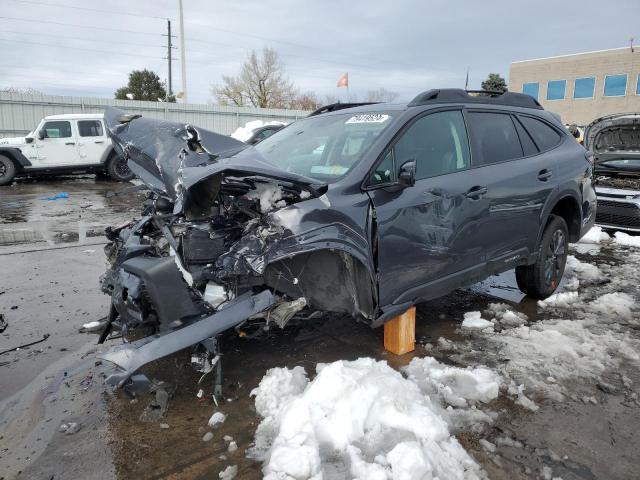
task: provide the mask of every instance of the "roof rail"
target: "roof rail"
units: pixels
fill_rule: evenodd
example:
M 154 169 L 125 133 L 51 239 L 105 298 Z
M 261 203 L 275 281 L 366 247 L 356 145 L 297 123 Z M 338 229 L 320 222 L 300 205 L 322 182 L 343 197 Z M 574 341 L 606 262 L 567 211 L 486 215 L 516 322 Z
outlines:
M 315 116 L 320 114 L 327 113 L 344 109 L 352 108 L 362 106 L 370 105 L 379 103 L 381 102 L 370 102 L 348 103 L 342 103 L 338 102 L 338 103 L 331 104 L 323 106 L 317 109 L 308 115 L 308 117 Z
M 449 89 L 433 89 L 421 93 L 414 98 L 407 106 L 413 106 L 426 105 L 434 103 L 469 103 L 492 104 L 528 108 L 532 108 L 542 110 L 543 108 L 539 102 L 531 96 L 520 93 L 477 90 Z

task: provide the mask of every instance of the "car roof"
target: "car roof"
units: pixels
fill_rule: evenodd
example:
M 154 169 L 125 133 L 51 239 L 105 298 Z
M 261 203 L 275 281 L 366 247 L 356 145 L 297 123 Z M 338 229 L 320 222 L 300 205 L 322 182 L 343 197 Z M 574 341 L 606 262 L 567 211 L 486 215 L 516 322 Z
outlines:
M 44 117 L 45 120 L 62 120 L 83 119 L 102 119 L 105 115 L 101 113 L 88 113 L 86 114 L 66 114 L 52 115 Z

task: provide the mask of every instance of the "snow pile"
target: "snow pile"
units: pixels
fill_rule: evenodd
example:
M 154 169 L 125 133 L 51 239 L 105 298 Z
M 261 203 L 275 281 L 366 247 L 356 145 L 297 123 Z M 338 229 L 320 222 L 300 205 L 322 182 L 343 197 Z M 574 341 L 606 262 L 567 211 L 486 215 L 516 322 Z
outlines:
M 454 479 L 474 479 L 482 477 L 481 469 L 450 433 L 445 417 L 445 411 L 414 383 L 383 362 L 367 358 L 317 365 L 317 376 L 309 383 L 302 367 L 270 369 L 252 394 L 256 396 L 256 410 L 264 419 L 256 431 L 255 447 L 250 454 L 264 461 L 263 472 L 267 480 L 342 478 L 370 480 L 439 478 Z M 464 374 L 449 373 L 453 379 L 460 380 L 460 385 L 450 385 L 452 394 L 468 402 L 490 398 L 493 394 L 493 386 L 487 388 L 481 381 L 492 376 L 470 369 Z M 430 390 L 446 384 L 446 368 L 430 361 L 413 364 L 414 373 L 420 376 Z M 422 375 L 427 366 L 433 366 L 441 375 L 434 374 L 433 383 Z
M 512 310 L 509 305 L 502 303 L 490 303 L 486 312 L 493 316 L 496 321 L 503 327 L 510 327 L 519 326 L 527 323 L 528 319 L 526 314 Z
M 631 309 L 635 302 L 632 297 L 627 294 L 620 292 L 612 292 L 601 296 L 587 305 L 588 310 L 595 313 L 600 313 L 608 317 L 606 321 L 614 321 L 619 318 L 626 319 L 632 318 L 632 314 Z
M 402 370 L 410 381 L 416 383 L 422 392 L 430 397 L 437 396 L 450 406 L 457 407 L 467 407 L 478 402 L 487 403 L 499 397 L 500 377 L 493 371 L 485 367 L 467 368 L 459 368 L 442 364 L 432 357 L 424 357 L 422 358 L 415 358 Z
M 246 123 L 244 127 L 238 127 L 230 136 L 235 139 L 240 141 L 245 142 L 253 135 L 254 131 L 264 126 L 271 125 L 287 125 L 283 122 L 273 121 L 265 123 L 261 120 L 255 120 Z
M 605 241 L 610 240 L 610 236 L 605 232 L 603 231 L 601 227 L 593 226 L 579 241 L 579 243 L 592 244 L 599 244 Z
M 601 270 L 595 265 L 578 260 L 575 256 L 569 255 L 568 254 L 566 264 L 565 271 L 565 275 L 577 277 L 581 281 L 588 283 L 600 281 L 604 276 Z
M 552 295 L 546 299 L 538 301 L 538 306 L 544 309 L 547 308 L 569 308 L 573 305 L 581 301 L 581 300 L 577 292 L 561 292 Z
M 567 382 L 577 378 L 598 378 L 606 368 L 615 369 L 623 357 L 632 361 L 639 361 L 640 342 L 619 330 L 617 325 L 601 325 L 598 320 L 583 319 L 579 320 L 549 320 L 536 323 L 529 327 L 525 326 L 504 330 L 490 339 L 498 343 L 502 356 L 509 359 L 502 372 L 507 377 L 513 379 L 518 383 L 545 393 L 549 397 L 562 401 L 565 390 L 557 381 Z
M 623 232 L 617 231 L 614 235 L 614 242 L 618 245 L 635 247 L 640 248 L 640 236 L 632 236 L 628 234 Z
M 494 326 L 492 322 L 484 319 L 481 316 L 481 312 L 477 311 L 473 311 L 471 312 L 466 312 L 464 315 L 464 319 L 461 325 L 462 328 L 467 330 L 486 331 L 493 331 Z

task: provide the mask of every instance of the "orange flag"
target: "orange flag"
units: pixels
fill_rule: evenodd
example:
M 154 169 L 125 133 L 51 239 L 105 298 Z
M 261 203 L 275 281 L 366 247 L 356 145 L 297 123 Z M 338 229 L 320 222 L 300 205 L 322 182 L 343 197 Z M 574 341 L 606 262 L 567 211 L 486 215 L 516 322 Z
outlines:
M 340 78 L 337 83 L 337 87 L 347 87 L 348 89 L 348 72 L 345 72 Z

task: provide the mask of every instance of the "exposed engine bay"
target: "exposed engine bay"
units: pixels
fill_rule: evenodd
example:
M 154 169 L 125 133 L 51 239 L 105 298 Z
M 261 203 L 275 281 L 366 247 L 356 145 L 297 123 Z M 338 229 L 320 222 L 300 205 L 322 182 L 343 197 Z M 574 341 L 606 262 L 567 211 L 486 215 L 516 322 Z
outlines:
M 101 356 L 121 368 L 121 372 L 111 376 L 108 382 L 121 386 L 129 385 L 140 377 L 134 372 L 144 364 L 195 344 L 193 363 L 204 375 L 220 364 L 216 334 L 248 322 L 262 322 L 265 329 L 274 324 L 282 328 L 295 316 L 317 315 L 321 311 L 347 312 L 357 318 L 372 319 L 375 311 L 373 303 L 374 290 L 367 272 L 349 255 L 324 249 L 336 235 L 325 238 L 322 233 L 302 235 L 292 230 L 292 225 L 300 226 L 303 211 L 287 209 L 304 201 L 319 202 L 327 187 L 308 178 L 276 169 L 254 157 L 243 158 L 242 152 L 250 147 L 233 139 L 187 126 L 129 115 L 116 109 L 107 109 L 105 120 L 116 147 L 148 190 L 141 218 L 106 230 L 108 241 L 105 251 L 110 266 L 101 279 L 101 290 L 111 297 L 111 307 L 100 338 L 101 343 L 114 331 L 129 339 L 138 338 Z

